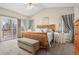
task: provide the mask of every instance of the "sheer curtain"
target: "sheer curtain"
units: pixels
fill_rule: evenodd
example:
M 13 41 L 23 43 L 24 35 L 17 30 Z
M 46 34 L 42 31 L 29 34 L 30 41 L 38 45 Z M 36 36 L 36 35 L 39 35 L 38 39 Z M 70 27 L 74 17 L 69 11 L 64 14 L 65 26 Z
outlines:
M 32 24 L 33 26 L 33 20 L 21 20 L 21 30 L 23 31 L 27 31 L 28 29 L 32 29 L 33 28 Z
M 66 33 L 70 33 L 70 38 L 71 42 L 74 42 L 74 28 L 73 24 L 74 18 L 74 14 L 67 14 L 69 15 L 64 15 L 62 16 L 64 24 L 64 32 Z

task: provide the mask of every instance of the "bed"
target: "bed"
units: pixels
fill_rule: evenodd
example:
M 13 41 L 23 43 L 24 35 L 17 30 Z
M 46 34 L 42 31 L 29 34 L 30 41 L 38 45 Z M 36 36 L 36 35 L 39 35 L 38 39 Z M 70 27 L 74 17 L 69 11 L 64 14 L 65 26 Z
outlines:
M 37 30 L 37 31 L 26 32 L 22 32 L 22 37 L 30 38 L 34 39 L 39 40 L 40 44 L 40 48 L 45 48 L 45 50 L 48 50 L 49 47 L 51 47 L 51 44 L 50 44 L 53 39 L 53 32 L 54 30 L 55 32 L 55 24 L 50 24 L 52 25 L 37 25 L 37 28 L 44 29 L 44 31 L 42 31 L 42 32 Z M 45 28 L 49 29 L 53 30 L 51 31 L 47 32 L 45 32 Z

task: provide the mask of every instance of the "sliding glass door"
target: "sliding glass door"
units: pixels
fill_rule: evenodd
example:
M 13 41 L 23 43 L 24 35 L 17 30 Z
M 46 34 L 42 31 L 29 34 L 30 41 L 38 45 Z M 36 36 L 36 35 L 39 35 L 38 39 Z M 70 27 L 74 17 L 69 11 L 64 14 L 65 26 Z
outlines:
M 11 40 L 16 38 L 16 29 L 17 19 L 8 17 L 2 16 L 0 18 L 0 41 L 4 41 Z

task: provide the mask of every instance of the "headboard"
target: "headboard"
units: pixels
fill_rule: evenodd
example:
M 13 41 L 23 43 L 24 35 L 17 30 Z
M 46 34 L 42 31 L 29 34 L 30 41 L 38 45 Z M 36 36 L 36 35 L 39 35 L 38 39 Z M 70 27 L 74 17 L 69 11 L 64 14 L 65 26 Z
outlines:
M 55 24 L 50 24 L 46 25 L 37 25 L 37 28 L 44 28 L 53 29 L 51 30 L 55 31 Z

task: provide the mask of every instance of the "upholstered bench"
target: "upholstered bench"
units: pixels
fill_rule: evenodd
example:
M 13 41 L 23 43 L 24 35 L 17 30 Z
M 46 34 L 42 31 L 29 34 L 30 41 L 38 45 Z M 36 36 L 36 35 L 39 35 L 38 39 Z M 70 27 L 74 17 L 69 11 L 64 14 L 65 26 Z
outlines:
M 26 38 L 18 38 L 18 45 L 19 47 L 24 49 L 32 53 L 33 54 L 35 54 L 38 49 L 39 51 L 39 41 L 37 40 Z

